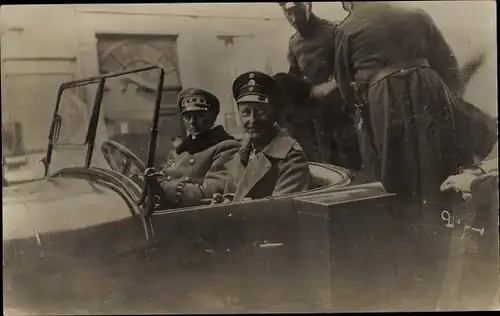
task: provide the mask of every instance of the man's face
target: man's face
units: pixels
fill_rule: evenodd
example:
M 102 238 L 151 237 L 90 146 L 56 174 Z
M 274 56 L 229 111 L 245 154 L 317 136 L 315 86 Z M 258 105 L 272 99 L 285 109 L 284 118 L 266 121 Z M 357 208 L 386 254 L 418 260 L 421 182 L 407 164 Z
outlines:
M 242 103 L 238 105 L 239 114 L 244 128 L 245 130 L 253 140 L 259 140 L 265 138 L 271 130 L 275 122 L 274 113 L 272 109 L 272 105 L 268 104 L 261 103 L 255 102 L 248 102 L 246 103 Z
M 291 25 L 297 30 L 304 30 L 307 26 L 309 21 L 310 13 L 310 2 L 305 3 L 303 2 L 289 2 L 282 6 L 282 10 L 283 10 L 286 18 Z
M 211 112 L 205 111 L 190 111 L 182 114 L 183 121 L 187 131 L 189 134 L 195 137 L 207 132 L 211 129 L 213 125 L 215 120 Z

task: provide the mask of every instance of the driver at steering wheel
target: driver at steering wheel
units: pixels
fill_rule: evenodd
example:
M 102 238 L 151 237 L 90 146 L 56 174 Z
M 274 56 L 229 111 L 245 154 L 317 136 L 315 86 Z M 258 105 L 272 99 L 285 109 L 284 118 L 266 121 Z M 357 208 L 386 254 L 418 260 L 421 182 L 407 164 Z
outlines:
M 221 125 L 214 125 L 220 110 L 220 103 L 218 98 L 210 92 L 196 88 L 188 88 L 180 93 L 178 103 L 183 121 L 189 136 L 176 147 L 176 155 L 171 161 L 167 162 L 165 166 L 156 177 L 157 183 L 161 188 L 157 188 L 160 193 L 161 204 L 167 203 L 171 206 L 180 207 L 192 206 L 201 204 L 203 199 L 210 199 L 213 194 L 222 190 L 225 182 L 224 175 L 211 171 L 217 170 L 233 156 L 240 148 L 240 143 L 227 133 Z

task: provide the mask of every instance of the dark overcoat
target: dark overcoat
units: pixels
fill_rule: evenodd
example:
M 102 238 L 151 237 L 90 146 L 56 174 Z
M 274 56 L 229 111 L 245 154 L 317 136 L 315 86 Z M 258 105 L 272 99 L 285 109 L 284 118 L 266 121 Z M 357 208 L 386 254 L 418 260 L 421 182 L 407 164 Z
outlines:
M 305 79 L 314 86 L 327 81 L 332 78 L 334 67 L 334 56 L 335 34 L 338 23 L 333 22 L 311 15 L 311 20 L 306 34 L 301 34 L 297 32 L 290 38 L 287 57 L 290 66 L 289 73 Z
M 308 98 L 301 107 L 294 119 L 301 121 L 308 118 L 312 125 L 308 126 L 301 124 L 313 131 L 313 138 L 307 141 L 301 139 L 301 143 L 305 148 L 310 160 L 334 164 L 348 168 L 359 169 L 360 161 L 356 133 L 353 127 L 352 113 L 346 112 L 345 104 L 339 93 L 334 91 L 320 101 Z M 311 87 L 331 80 L 334 76 L 335 44 L 335 34 L 339 23 L 326 20 L 312 14 L 307 30 L 302 33 L 297 32 L 290 38 L 287 57 L 290 66 L 289 73 L 307 82 Z M 315 147 L 315 152 L 309 151 L 310 147 Z M 313 142 L 317 144 L 309 144 Z
M 457 61 L 451 49 L 430 16 L 419 8 L 385 3 L 366 3 L 347 17 L 337 30 L 336 45 L 335 72 L 341 94 L 354 105 L 354 94 L 350 84 L 355 81 L 362 87 L 366 87 L 367 108 L 358 130 L 364 167 L 391 192 L 397 193 L 400 197 L 424 204 L 441 203 L 440 185 L 448 176 L 457 172 L 457 167 L 471 162 L 472 155 L 465 151 L 455 123 L 460 107 L 454 95 L 462 90 Z

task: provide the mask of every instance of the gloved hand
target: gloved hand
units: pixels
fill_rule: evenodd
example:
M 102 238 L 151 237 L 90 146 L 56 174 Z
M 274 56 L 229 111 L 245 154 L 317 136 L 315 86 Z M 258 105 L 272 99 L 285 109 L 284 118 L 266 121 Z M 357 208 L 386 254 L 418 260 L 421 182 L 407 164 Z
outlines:
M 153 192 L 153 194 L 162 197 L 164 194 L 163 190 L 160 183 L 164 179 L 164 175 L 160 172 L 158 172 L 153 168 L 147 168 L 144 173 L 144 180 Z
M 144 177 L 150 179 L 158 178 L 162 176 L 162 174 L 161 172 L 157 172 L 155 169 L 155 168 L 150 167 L 152 168 L 147 168 L 144 173 Z
M 477 175 L 470 173 L 466 172 L 461 174 L 449 176 L 442 184 L 440 188 L 442 192 L 443 191 L 454 190 L 458 192 L 465 193 L 471 193 L 471 184 L 473 180 L 477 178 Z
M 233 198 L 234 198 L 234 194 L 224 194 L 217 193 L 213 194 L 212 200 L 210 204 L 223 204 L 232 202 Z
M 331 93 L 336 89 L 338 88 L 337 84 L 334 78 L 332 80 L 319 84 L 315 86 L 311 89 L 310 97 L 314 99 L 322 99 L 329 95 Z

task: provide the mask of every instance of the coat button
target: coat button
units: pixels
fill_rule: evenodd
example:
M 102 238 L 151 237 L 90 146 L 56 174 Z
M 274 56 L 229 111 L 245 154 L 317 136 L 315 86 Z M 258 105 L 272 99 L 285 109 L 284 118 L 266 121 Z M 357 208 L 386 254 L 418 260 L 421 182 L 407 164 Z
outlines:
M 192 166 L 195 162 L 194 158 L 191 158 L 189 161 L 189 162 Z
M 171 179 L 173 178 L 169 175 L 170 176 L 167 176 L 166 180 L 169 181 L 173 180 Z

